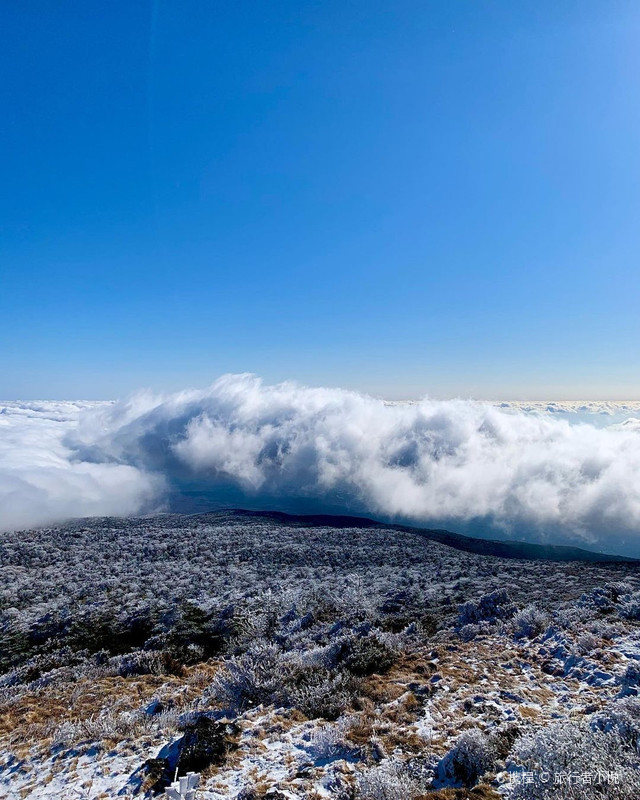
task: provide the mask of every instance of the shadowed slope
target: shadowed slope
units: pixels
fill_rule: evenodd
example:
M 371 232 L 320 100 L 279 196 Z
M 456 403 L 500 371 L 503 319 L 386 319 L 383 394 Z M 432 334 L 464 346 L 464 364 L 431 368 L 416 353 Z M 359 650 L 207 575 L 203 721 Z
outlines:
M 617 563 L 622 562 L 631 562 L 640 564 L 640 560 L 625 556 L 600 553 L 572 546 L 548 545 L 520 542 L 492 540 L 466 536 L 441 529 L 427 529 L 381 522 L 365 517 L 314 514 L 308 515 L 295 515 L 277 511 L 258 511 L 235 509 L 230 511 L 215 511 L 193 516 L 204 518 L 217 515 L 229 515 L 261 518 L 275 521 L 283 525 L 303 527 L 372 528 L 401 531 L 415 534 L 451 547 L 467 552 L 504 558 Z

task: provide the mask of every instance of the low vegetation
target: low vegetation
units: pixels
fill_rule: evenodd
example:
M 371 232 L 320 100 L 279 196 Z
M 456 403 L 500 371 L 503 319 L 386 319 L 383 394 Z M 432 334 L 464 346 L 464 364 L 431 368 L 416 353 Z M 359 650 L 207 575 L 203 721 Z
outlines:
M 636 565 L 515 560 L 462 552 L 404 531 L 373 528 L 301 527 L 264 518 L 222 513 L 197 517 L 164 516 L 146 519 L 85 521 L 55 528 L 4 535 L 0 547 L 3 582 L 0 591 L 0 787 L 21 798 L 59 796 L 77 790 L 88 798 L 155 796 L 188 770 L 200 774 L 199 800 L 334 797 L 338 800 L 425 800 L 429 798 L 542 798 L 559 796 L 555 776 L 569 774 L 562 798 L 628 798 L 640 796 L 640 631 L 635 607 L 640 601 L 640 577 Z

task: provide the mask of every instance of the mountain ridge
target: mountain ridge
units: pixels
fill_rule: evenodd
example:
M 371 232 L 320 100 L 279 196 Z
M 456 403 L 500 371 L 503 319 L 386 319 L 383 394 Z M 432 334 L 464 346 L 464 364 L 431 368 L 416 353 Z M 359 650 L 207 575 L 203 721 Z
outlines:
M 569 545 L 548 545 L 536 543 L 499 540 L 468 536 L 443 529 L 433 529 L 383 522 L 367 517 L 344 515 L 318 514 L 294 514 L 273 510 L 226 509 L 201 512 L 187 516 L 198 517 L 226 514 L 241 517 L 265 518 L 286 525 L 296 525 L 301 527 L 368 528 L 395 530 L 411 533 L 462 551 L 504 558 L 532 560 L 559 561 L 580 561 L 592 563 L 635 563 L 640 565 L 640 559 L 621 555 L 601 553 Z

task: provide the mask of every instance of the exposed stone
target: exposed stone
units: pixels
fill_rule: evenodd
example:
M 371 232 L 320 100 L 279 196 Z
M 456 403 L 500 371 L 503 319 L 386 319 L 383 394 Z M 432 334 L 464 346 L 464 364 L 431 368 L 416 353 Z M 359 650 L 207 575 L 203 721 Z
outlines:
M 227 721 L 217 721 L 205 716 L 201 716 L 195 722 L 188 724 L 185 728 L 183 737 L 179 744 L 180 750 L 177 765 L 179 775 L 184 775 L 188 772 L 201 772 L 211 765 L 219 765 L 223 763 L 229 751 L 237 746 L 235 739 L 238 729 L 235 723 Z

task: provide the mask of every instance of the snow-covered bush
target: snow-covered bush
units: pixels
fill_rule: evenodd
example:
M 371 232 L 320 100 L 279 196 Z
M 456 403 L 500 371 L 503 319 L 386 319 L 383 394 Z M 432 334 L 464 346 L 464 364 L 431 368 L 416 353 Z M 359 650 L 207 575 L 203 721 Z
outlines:
M 459 606 L 458 622 L 460 626 L 476 623 L 482 621 L 492 621 L 511 618 L 517 610 L 506 589 L 499 589 L 483 595 L 476 601 L 468 601 Z
M 583 594 L 580 599 L 580 605 L 584 608 L 596 609 L 602 612 L 613 611 L 615 603 L 612 592 L 604 587 L 595 587 L 589 592 Z
M 596 636 L 608 640 L 612 640 L 623 633 L 625 629 L 625 626 L 623 622 L 616 620 L 599 619 L 588 622 L 587 629 Z
M 393 647 L 389 642 L 374 634 L 366 636 L 353 636 L 349 638 L 343 663 L 347 670 L 358 676 L 366 676 L 374 673 L 384 673 L 392 666 L 396 659 L 398 654 L 397 648 Z
M 514 631 L 517 638 L 533 638 L 544 631 L 548 626 L 550 622 L 550 618 L 547 612 L 540 609 L 534 604 L 530 604 L 515 614 L 513 618 Z
M 640 592 L 626 595 L 619 604 L 619 613 L 624 619 L 633 620 L 640 620 Z
M 359 682 L 353 675 L 345 671 L 319 668 L 308 668 L 299 670 L 290 676 L 275 697 L 276 703 L 297 708 L 310 718 L 322 717 L 326 719 L 335 719 L 350 707 L 357 695 Z
M 626 743 L 640 753 L 640 699 L 636 697 L 626 697 L 610 703 L 592 719 L 592 726 L 607 733 L 614 732 Z
M 626 594 L 628 594 L 633 591 L 633 587 L 626 581 L 611 581 L 604 584 L 604 589 L 609 595 L 614 602 L 618 602 L 619 598 Z
M 585 619 L 585 610 L 580 603 L 559 609 L 554 615 L 553 620 L 554 627 L 558 627 L 565 630 L 572 631 L 580 629 Z
M 148 727 L 150 721 L 143 713 L 127 712 L 105 712 L 87 719 L 74 721 L 67 720 L 56 726 L 51 734 L 54 747 L 65 747 L 76 745 L 81 742 L 102 742 L 106 740 L 117 741 L 137 735 Z
M 635 800 L 640 794 L 640 765 L 634 753 L 619 736 L 573 721 L 563 721 L 544 727 L 537 727 L 525 733 L 516 743 L 512 751 L 513 769 L 509 800 L 603 800 Z
M 425 791 L 426 786 L 410 774 L 403 762 L 393 759 L 386 759 L 379 764 L 366 770 L 358 776 L 356 786 L 356 800 L 410 800 Z
M 479 635 L 480 631 L 480 627 L 476 624 L 469 624 L 464 625 L 459 629 L 458 634 L 462 640 L 466 642 L 471 641 Z
M 630 662 L 627 666 L 625 671 L 619 682 L 621 686 L 620 693 L 622 697 L 631 695 L 636 696 L 638 695 L 640 686 L 640 665 L 636 662 Z
M 158 675 L 166 672 L 166 661 L 163 657 L 162 653 L 151 651 L 134 651 L 128 654 L 112 657 L 106 665 L 107 670 L 122 677 L 128 677 L 136 675 L 153 674 Z
M 291 670 L 291 665 L 286 662 L 281 651 L 275 644 L 258 644 L 239 657 L 234 657 L 226 661 L 224 666 L 215 676 L 207 692 L 207 696 L 225 703 L 231 708 L 238 711 L 255 705 L 272 703 Z
M 309 739 L 309 749 L 313 754 L 315 758 L 328 758 L 338 753 L 342 750 L 347 749 L 346 736 L 349 726 L 345 717 L 341 719 L 336 724 L 326 723 L 320 725 L 312 730 Z
M 333 720 L 349 707 L 356 695 L 359 684 L 358 679 L 348 671 L 340 669 L 329 669 L 321 666 L 305 663 L 294 653 L 284 653 L 275 645 L 258 644 L 240 656 L 229 659 L 223 668 L 215 677 L 206 694 L 208 698 L 219 700 L 235 711 L 260 704 L 273 704 L 277 706 L 295 707 L 309 717 L 322 717 Z
M 441 760 L 438 766 L 438 779 L 440 784 L 445 785 L 451 784 L 471 787 L 476 784 L 480 777 L 495 766 L 497 759 L 496 746 L 489 736 L 479 729 L 473 729 L 461 733 L 454 746 Z
M 585 632 L 578 637 L 575 644 L 577 652 L 582 655 L 586 655 L 593 652 L 597 648 L 599 643 L 597 638 L 591 632 Z

